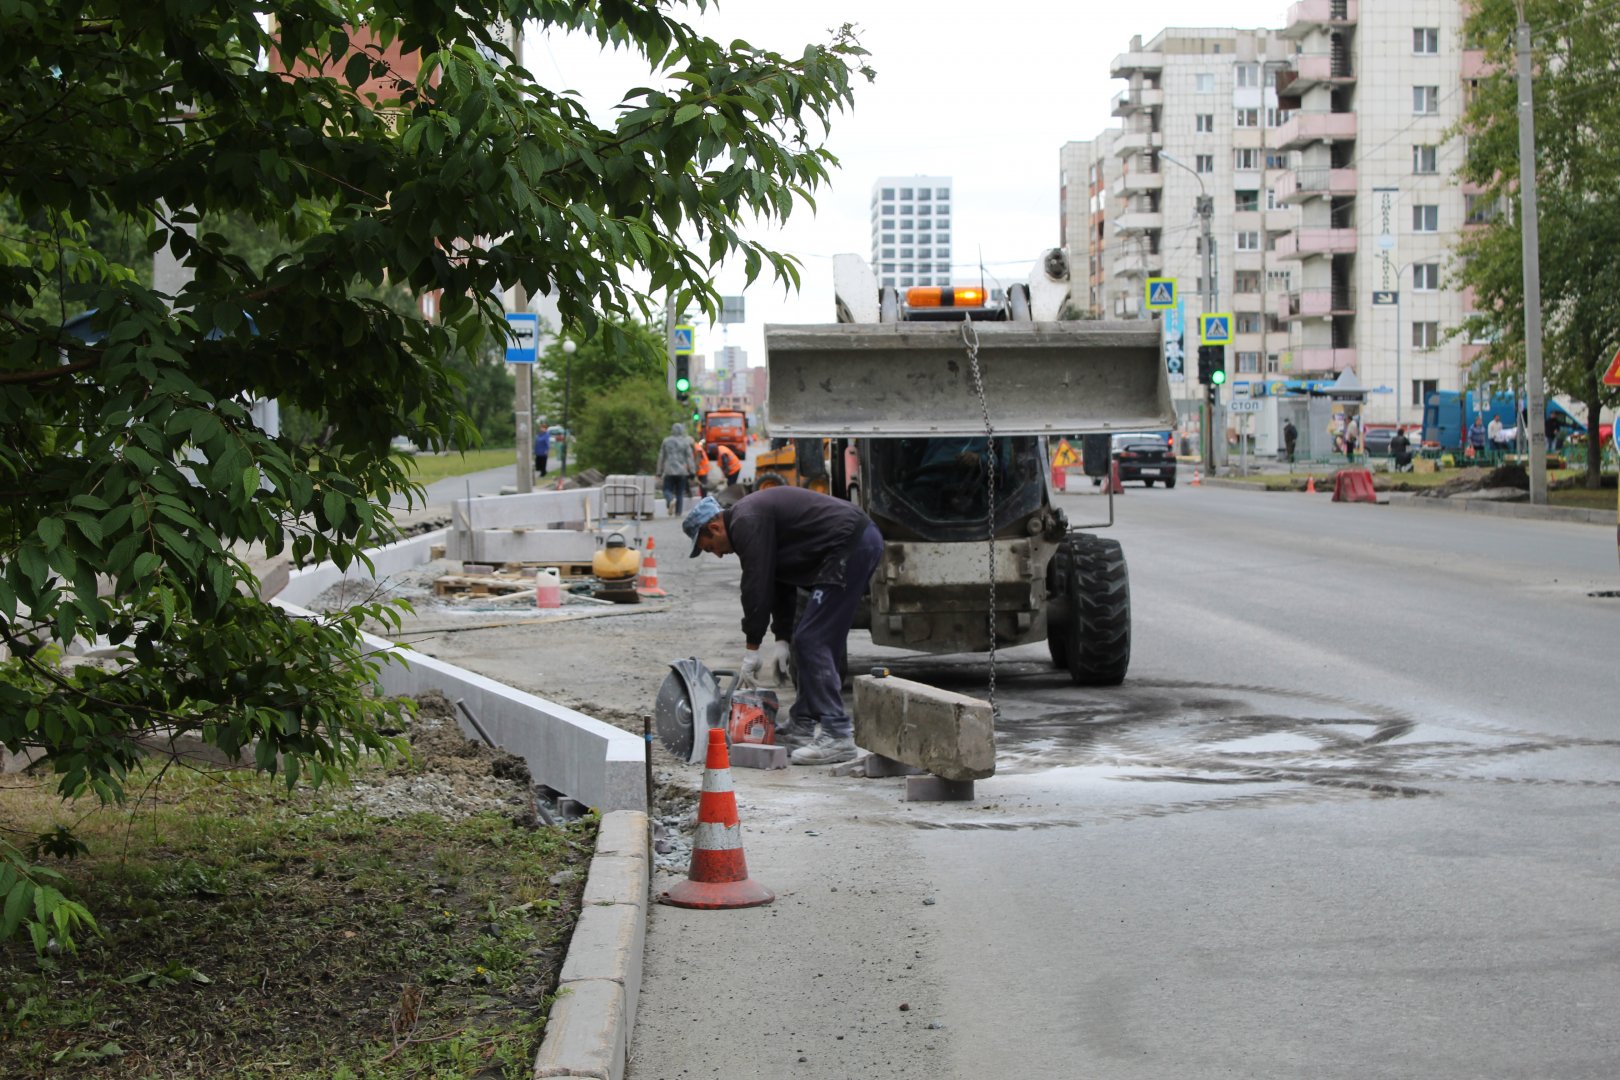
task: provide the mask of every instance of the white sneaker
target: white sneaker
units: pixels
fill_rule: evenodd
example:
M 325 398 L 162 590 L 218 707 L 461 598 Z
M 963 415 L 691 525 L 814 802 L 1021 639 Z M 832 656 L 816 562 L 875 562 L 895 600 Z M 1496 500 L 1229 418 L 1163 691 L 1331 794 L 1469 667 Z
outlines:
M 791 762 L 796 765 L 830 765 L 853 760 L 858 755 L 852 736 L 833 736 L 823 731 L 807 744 L 791 752 Z

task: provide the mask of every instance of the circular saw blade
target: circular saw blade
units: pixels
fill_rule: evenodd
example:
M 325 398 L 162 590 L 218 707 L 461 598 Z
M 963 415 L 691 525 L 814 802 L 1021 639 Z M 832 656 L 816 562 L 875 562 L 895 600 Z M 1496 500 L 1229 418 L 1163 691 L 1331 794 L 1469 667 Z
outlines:
M 717 723 L 720 692 L 716 679 L 701 662 L 692 657 L 670 663 L 671 670 L 660 685 L 654 704 L 654 726 L 663 745 L 677 759 L 689 762 L 702 759 L 706 754 L 707 730 Z

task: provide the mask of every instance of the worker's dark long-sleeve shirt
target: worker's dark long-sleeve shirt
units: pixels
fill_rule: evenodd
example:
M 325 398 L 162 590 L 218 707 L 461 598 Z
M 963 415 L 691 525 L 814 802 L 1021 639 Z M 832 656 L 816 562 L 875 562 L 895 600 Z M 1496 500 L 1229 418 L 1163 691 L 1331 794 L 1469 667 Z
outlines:
M 758 491 L 743 498 L 723 513 L 728 536 L 743 569 L 741 592 L 743 611 L 742 626 L 748 645 L 757 645 L 764 637 L 779 596 L 779 586 L 810 587 L 819 584 L 843 584 L 848 551 L 871 520 L 852 503 L 801 488 L 781 486 Z

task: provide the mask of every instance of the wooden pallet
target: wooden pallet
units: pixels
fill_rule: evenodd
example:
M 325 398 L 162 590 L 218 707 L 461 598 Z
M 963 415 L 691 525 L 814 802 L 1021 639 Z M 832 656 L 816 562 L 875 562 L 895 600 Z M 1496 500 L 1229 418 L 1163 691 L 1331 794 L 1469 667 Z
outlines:
M 544 568 L 556 570 L 560 578 L 566 581 L 592 577 L 594 573 L 592 563 L 588 562 L 525 562 L 517 565 L 521 566 L 522 570 L 532 574 L 534 570 Z
M 535 586 L 533 577 L 516 577 L 504 575 L 445 575 L 435 580 L 433 586 L 435 595 L 440 597 L 457 595 L 470 596 L 505 595 L 533 590 Z

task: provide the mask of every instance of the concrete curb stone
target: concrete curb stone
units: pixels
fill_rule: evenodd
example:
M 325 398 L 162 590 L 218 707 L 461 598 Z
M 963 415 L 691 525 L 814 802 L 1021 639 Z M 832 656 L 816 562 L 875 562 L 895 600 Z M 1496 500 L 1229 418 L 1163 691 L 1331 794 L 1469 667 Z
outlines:
M 1382 499 L 1392 504 L 1426 509 L 1479 514 L 1520 519 L 1607 525 L 1616 522 L 1616 511 L 1573 507 L 1537 507 L 1521 502 L 1500 502 L 1462 497 L 1444 498 L 1418 497 L 1412 492 L 1379 492 Z M 1295 492 L 1269 492 L 1262 486 L 1241 481 L 1206 477 L 1202 486 L 1257 492 L 1264 494 L 1299 494 Z M 1325 495 L 1331 494 L 1331 486 L 1318 492 Z
M 557 995 L 535 1063 L 534 1077 L 587 1077 L 596 1080 L 623 1080 L 640 987 L 650 884 L 647 815 L 639 811 L 614 811 L 603 816 L 584 892 L 583 907 L 562 966 Z

